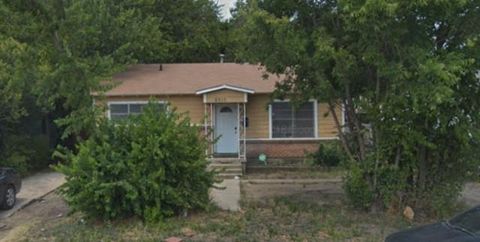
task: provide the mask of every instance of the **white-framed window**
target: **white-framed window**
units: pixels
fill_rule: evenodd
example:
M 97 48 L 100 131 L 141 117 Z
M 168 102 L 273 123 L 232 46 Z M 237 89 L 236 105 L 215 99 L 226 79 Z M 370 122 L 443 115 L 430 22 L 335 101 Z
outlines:
M 317 138 L 317 102 L 313 100 L 308 102 L 307 102 L 296 108 L 288 101 L 275 101 L 269 105 L 270 121 L 270 138 L 274 139 L 297 138 Z
M 148 105 L 148 101 L 117 101 L 113 102 L 108 102 L 108 115 L 109 119 L 115 121 L 124 119 L 131 115 L 136 115 L 141 114 L 145 106 Z M 159 105 L 159 110 L 164 111 L 168 110 L 167 109 L 167 103 L 163 101 L 157 101 L 159 102 L 155 102 Z

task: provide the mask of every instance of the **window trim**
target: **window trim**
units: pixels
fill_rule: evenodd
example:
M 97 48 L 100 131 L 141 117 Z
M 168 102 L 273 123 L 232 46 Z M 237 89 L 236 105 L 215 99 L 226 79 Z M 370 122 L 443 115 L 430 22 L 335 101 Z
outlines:
M 111 104 L 128 104 L 126 105 L 133 104 L 147 104 L 151 101 L 108 101 L 107 104 L 107 116 L 109 120 L 111 120 L 111 116 L 110 107 Z M 159 100 L 157 101 L 153 101 L 153 103 L 163 104 L 166 105 L 166 109 L 167 111 L 169 110 L 169 106 L 167 101 L 163 100 Z
M 269 130 L 269 140 L 312 140 L 319 139 L 318 130 L 318 101 L 315 99 L 309 99 L 308 103 L 309 102 L 313 102 L 314 127 L 314 136 L 312 137 L 280 137 L 274 138 L 273 135 L 273 129 L 272 122 L 273 124 L 272 115 L 272 104 L 268 104 Z M 278 103 L 282 102 L 286 102 L 291 103 L 290 99 L 278 100 L 280 99 L 276 99 L 272 101 Z

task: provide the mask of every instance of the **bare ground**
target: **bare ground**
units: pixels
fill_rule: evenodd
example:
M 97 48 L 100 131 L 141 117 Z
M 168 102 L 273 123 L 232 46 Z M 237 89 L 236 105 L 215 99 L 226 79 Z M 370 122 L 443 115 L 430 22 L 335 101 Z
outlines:
M 384 236 L 410 225 L 401 219 L 384 214 L 370 214 L 349 209 L 345 204 L 340 182 L 333 180 L 329 182 L 315 182 L 315 179 L 286 179 L 280 183 L 257 181 L 253 179 L 249 181 L 242 181 L 242 212 L 230 213 L 221 211 L 193 214 L 186 218 L 181 217 L 169 219 L 163 226 L 146 225 L 136 219 L 132 219 L 111 223 L 88 221 L 84 223 L 81 214 L 68 215 L 69 209 L 61 197 L 54 193 L 45 196 L 43 200 L 34 203 L 5 220 L 0 220 L 6 227 L 0 230 L 0 241 L 148 241 L 161 241 L 170 236 L 182 237 L 187 241 L 383 241 Z M 480 188 L 476 184 L 466 188 L 466 196 L 474 199 Z
M 52 193 L 40 200 L 32 204 L 17 212 L 12 216 L 8 218 L 0 220 L 0 230 L 0 241 L 2 242 L 22 240 L 25 233 L 31 229 L 37 227 L 40 231 L 46 225 L 57 222 L 66 216 L 70 210 L 61 197 L 58 194 Z

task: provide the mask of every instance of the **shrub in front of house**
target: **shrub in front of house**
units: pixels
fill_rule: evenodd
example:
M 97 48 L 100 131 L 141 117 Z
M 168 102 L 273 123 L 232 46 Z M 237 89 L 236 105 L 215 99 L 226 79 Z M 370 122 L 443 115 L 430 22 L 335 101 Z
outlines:
M 335 167 L 340 165 L 346 158 L 344 152 L 340 146 L 337 142 L 331 142 L 327 143 L 323 143 L 319 145 L 318 150 L 308 155 L 308 161 L 311 165 L 315 166 L 330 167 Z
M 205 209 L 210 203 L 208 190 L 214 182 L 214 173 L 206 171 L 207 163 L 205 152 L 208 143 L 198 134 L 198 128 L 192 125 L 188 118 L 173 111 L 166 113 L 153 104 L 149 104 L 141 115 L 129 117 L 125 120 L 116 122 L 105 120 L 100 122 L 96 132 L 87 140 L 79 144 L 77 152 L 62 152 L 58 153 L 66 162 L 56 168 L 66 175 L 66 184 L 62 187 L 61 192 L 70 206 L 76 211 L 80 211 L 91 217 L 102 218 L 108 220 L 136 216 L 150 222 L 159 221 L 166 217 L 182 214 L 190 210 Z

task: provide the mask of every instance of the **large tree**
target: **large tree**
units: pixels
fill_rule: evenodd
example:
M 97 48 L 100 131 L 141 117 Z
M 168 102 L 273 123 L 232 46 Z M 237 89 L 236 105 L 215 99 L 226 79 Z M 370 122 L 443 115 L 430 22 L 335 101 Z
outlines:
M 419 207 L 434 208 L 437 212 L 456 199 L 468 174 L 476 165 L 475 151 L 478 147 L 479 138 L 478 133 L 480 113 L 480 83 L 477 75 L 480 65 L 480 2 L 475 0 L 453 0 L 449 1 L 429 0 L 325 0 L 321 1 L 307 0 L 253 0 L 241 2 L 233 21 L 236 27 L 237 55 L 250 62 L 260 62 L 272 73 L 284 73 L 288 75 L 277 90 L 277 94 L 299 101 L 313 98 L 327 102 L 337 123 L 340 139 L 346 153 L 352 162 L 345 186 L 351 199 L 357 206 L 366 207 L 401 206 L 407 204 Z M 341 113 L 334 113 L 338 104 L 344 108 L 347 121 L 346 127 L 341 127 Z
M 0 96 L 0 132 L 5 125 L 4 120 L 8 120 L 15 124 L 20 116 L 29 115 L 25 105 L 26 98 L 36 104 L 34 108 L 42 111 L 48 121 L 53 119 L 60 129 L 60 133 L 69 147 L 80 137 L 85 137 L 94 126 L 95 115 L 91 93 L 102 90 L 103 82 L 109 80 L 113 74 L 134 63 L 171 62 L 175 61 L 188 62 L 211 61 L 216 60 L 223 47 L 224 25 L 219 19 L 218 8 L 213 2 L 206 0 L 183 0 L 179 1 L 165 0 L 82 0 L 78 1 L 68 0 L 20 0 L 16 1 L 0 0 L 0 94 L 5 94 Z M 0 153 L 2 153 L 1 144 L 5 142 L 0 138 Z
M 35 77 L 30 80 L 40 106 L 48 110 L 53 110 L 60 114 L 60 123 L 65 125 L 65 136 L 77 134 L 88 126 L 92 101 L 90 93 L 99 89 L 100 80 L 108 80 L 113 73 L 117 72 L 129 64 L 137 62 L 144 63 L 182 61 L 180 62 L 215 61 L 223 47 L 224 30 L 219 18 L 218 8 L 213 2 L 206 0 L 184 0 L 180 1 L 152 0 L 132 1 L 134 0 L 108 1 L 83 0 L 79 1 L 55 0 L 41 1 L 29 0 L 11 1 L 1 0 L 0 5 L 2 16 L 0 23 L 0 36 L 4 36 L 0 41 L 7 39 L 16 42 L 29 52 L 30 60 L 28 71 L 35 73 Z

